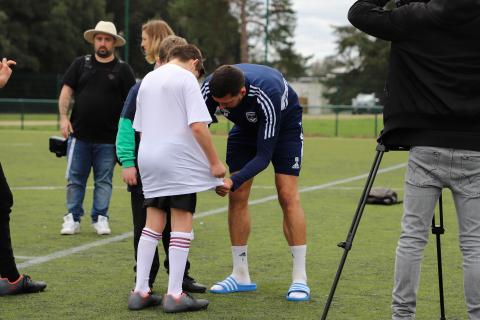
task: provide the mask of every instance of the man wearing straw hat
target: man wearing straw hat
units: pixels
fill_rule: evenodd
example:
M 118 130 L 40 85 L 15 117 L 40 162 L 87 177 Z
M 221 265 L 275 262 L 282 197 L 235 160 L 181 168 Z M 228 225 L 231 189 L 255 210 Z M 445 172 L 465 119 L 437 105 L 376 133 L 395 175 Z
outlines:
M 61 231 L 61 235 L 72 235 L 80 232 L 80 220 L 84 213 L 83 202 L 87 181 L 91 168 L 93 168 L 94 181 L 93 202 L 91 213 L 92 225 L 98 235 L 110 234 L 111 230 L 108 221 L 108 209 L 112 191 L 112 179 L 115 162 L 115 142 L 119 117 L 126 97 L 130 88 L 135 82 L 133 71 L 129 65 L 115 57 L 114 52 L 115 48 L 125 45 L 125 39 L 118 35 L 114 23 L 106 21 L 99 21 L 95 28 L 84 32 L 84 37 L 87 42 L 93 44 L 94 54 L 77 57 L 64 75 L 62 88 L 59 99 L 60 129 L 63 136 L 68 139 L 66 179 L 67 177 L 67 213 L 64 217 Z M 67 117 L 71 108 L 71 118 Z

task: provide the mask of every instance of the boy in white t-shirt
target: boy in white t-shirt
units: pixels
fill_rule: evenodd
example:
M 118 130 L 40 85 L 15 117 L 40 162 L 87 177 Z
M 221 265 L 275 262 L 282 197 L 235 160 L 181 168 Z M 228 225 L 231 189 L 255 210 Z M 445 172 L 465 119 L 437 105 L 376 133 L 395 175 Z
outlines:
M 134 129 L 141 133 L 141 138 L 138 155 L 138 161 L 147 211 L 147 221 L 138 245 L 136 286 L 129 299 L 159 299 L 150 294 L 148 279 L 151 265 L 157 245 L 165 225 L 166 211 L 170 208 L 172 230 L 169 251 L 169 272 L 168 291 L 162 302 L 164 312 L 174 312 L 195 311 L 207 308 L 209 301 L 202 299 L 195 299 L 182 291 L 182 281 L 191 240 L 193 240 L 192 224 L 196 203 L 196 193 L 220 186 L 226 171 L 225 167 L 219 159 L 208 129 L 208 124 L 212 121 L 202 96 L 197 80 L 203 73 L 202 54 L 193 44 L 174 47 L 169 54 L 168 63 L 147 74 L 140 87 L 137 99 L 137 108 L 133 125 Z

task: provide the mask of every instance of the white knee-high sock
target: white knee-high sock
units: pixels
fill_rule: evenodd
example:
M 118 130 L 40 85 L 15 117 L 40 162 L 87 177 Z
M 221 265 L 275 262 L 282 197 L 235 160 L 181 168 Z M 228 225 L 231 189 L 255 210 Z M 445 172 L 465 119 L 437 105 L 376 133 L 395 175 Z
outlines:
M 290 246 L 293 262 L 292 279 L 292 283 L 300 283 L 307 284 L 306 265 L 306 253 L 307 245 L 301 245 L 299 246 Z
M 149 284 L 149 276 L 152 263 L 157 245 L 162 236 L 162 234 L 154 231 L 148 228 L 144 228 L 138 244 L 137 253 L 137 269 L 135 292 L 147 293 L 150 291 Z
M 183 279 L 186 263 L 188 256 L 190 245 L 191 240 L 193 240 L 193 233 L 177 232 L 171 232 L 170 234 L 171 236 L 169 250 L 169 269 L 168 294 L 176 295 L 180 295 L 182 292 L 182 285 Z
M 248 262 L 248 258 L 247 245 L 243 246 L 231 246 L 232 253 L 233 265 L 233 270 L 232 275 L 238 283 L 243 284 L 250 284 L 251 282 L 249 273 Z

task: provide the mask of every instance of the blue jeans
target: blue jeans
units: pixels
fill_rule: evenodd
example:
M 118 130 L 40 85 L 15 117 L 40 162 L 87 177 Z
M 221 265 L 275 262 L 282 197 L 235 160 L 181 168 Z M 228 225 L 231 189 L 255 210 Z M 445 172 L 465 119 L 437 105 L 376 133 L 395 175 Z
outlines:
M 89 176 L 91 167 L 93 169 L 94 181 L 93 204 L 91 214 L 92 222 L 97 222 L 99 215 L 108 217 L 108 208 L 112 193 L 112 181 L 113 171 L 115 164 L 115 148 L 114 144 L 98 144 L 85 142 L 70 136 L 68 141 L 67 158 L 68 162 L 67 166 L 66 177 L 68 181 L 66 198 L 68 212 L 72 213 L 75 221 L 80 221 L 84 213 L 83 204 L 85 193 L 87 180 Z
M 427 243 L 435 207 L 443 187 L 451 189 L 455 205 L 459 228 L 459 234 L 460 248 L 463 256 L 464 292 L 469 320 L 480 320 L 480 152 L 472 151 L 426 147 L 415 147 L 410 150 L 407 173 L 405 179 L 404 212 L 402 220 L 402 232 L 397 246 L 392 308 L 392 319 L 415 319 L 416 299 L 420 275 L 420 271 L 424 248 Z

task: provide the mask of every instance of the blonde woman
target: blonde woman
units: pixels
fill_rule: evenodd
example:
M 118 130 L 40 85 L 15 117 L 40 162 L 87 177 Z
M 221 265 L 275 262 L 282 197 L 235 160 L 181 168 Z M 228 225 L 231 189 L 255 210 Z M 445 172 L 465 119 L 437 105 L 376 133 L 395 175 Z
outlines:
M 158 58 L 161 44 L 164 39 L 170 35 L 174 35 L 174 33 L 170 27 L 165 21 L 156 19 L 158 20 L 151 20 L 142 25 L 142 36 L 141 47 L 144 53 L 146 61 L 151 64 L 156 63 Z

